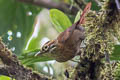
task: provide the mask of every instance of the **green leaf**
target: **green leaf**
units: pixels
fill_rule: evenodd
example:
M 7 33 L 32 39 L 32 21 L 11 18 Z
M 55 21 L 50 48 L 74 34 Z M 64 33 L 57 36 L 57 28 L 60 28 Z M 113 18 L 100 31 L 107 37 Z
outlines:
M 29 58 L 30 57 L 34 57 L 36 53 L 40 51 L 40 49 L 33 49 L 35 50 L 28 51 L 28 50 L 23 52 L 26 52 L 24 53 L 20 56 L 19 57 L 20 60 L 28 57 Z
M 115 45 L 114 48 L 113 52 L 110 57 L 111 60 L 120 60 L 120 45 Z
M 58 32 L 62 32 L 72 25 L 71 21 L 69 19 L 62 11 L 55 9 L 51 9 L 50 12 L 50 17 L 55 28 Z
M 30 57 L 22 60 L 21 63 L 27 66 L 28 66 L 37 62 L 42 62 L 46 61 L 53 60 L 53 59 L 47 56 L 43 56 L 37 57 L 33 56 L 35 57 Z
M 75 23 L 80 19 L 81 11 L 78 11 L 78 12 L 75 18 L 74 23 Z
M 0 80 L 16 80 L 14 79 L 13 79 L 7 76 L 1 75 L 0 78 Z
M 41 50 L 39 49 L 35 49 L 30 51 L 24 51 L 27 53 L 25 53 L 20 56 L 19 55 L 19 60 L 21 60 L 21 63 L 27 66 L 33 64 L 37 62 L 41 62 L 45 61 L 54 60 L 47 55 L 43 55 L 36 57 L 35 58 L 35 54 L 39 52 Z
M 42 10 L 41 10 L 39 14 L 36 18 L 34 22 L 35 25 L 34 26 L 32 33 L 29 38 L 27 42 L 26 43 L 25 50 L 27 50 L 31 51 L 32 50 L 41 48 L 42 45 L 48 41 L 55 38 L 55 37 L 57 33 L 57 32 L 53 27 L 52 23 L 51 23 L 49 14 L 49 10 L 44 9 Z

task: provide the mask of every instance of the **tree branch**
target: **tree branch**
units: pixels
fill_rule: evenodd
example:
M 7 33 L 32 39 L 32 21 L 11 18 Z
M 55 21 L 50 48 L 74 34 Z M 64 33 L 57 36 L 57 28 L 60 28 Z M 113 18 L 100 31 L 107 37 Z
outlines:
M 39 74 L 35 72 L 34 73 L 31 69 L 27 68 L 26 68 L 22 65 L 20 63 L 17 58 L 17 56 L 13 54 L 10 50 L 6 48 L 1 39 L 0 37 L 0 58 L 2 62 L 4 65 L 5 66 L 0 66 L 0 75 L 4 75 L 8 76 L 12 78 L 15 78 L 17 80 L 48 80 L 48 77 L 44 76 L 46 75 Z
M 73 74 L 72 74 L 74 78 L 73 80 L 107 80 L 115 80 L 114 74 L 115 70 L 112 64 L 102 60 L 104 59 L 106 55 L 107 56 L 106 54 L 111 54 L 113 50 L 113 46 L 115 45 L 114 41 L 114 37 L 120 39 L 120 20 L 120 14 L 118 10 L 119 10 L 116 6 L 115 0 L 104 1 L 104 5 L 102 5 L 102 9 L 98 12 L 96 12 L 90 11 L 86 17 L 86 23 L 80 26 L 84 26 L 86 30 L 86 38 L 84 42 L 86 45 L 86 47 L 82 49 L 82 53 L 80 55 L 80 61 L 75 70 Z M 110 58 L 108 57 L 106 57 L 106 58 Z M 108 61 L 110 60 L 108 59 L 107 59 Z M 116 65 L 115 65 L 116 67 L 118 66 Z M 114 36 L 111 36 L 112 35 Z
M 74 6 L 73 5 L 71 9 L 70 6 L 70 5 L 65 3 L 61 3 L 63 2 L 59 3 L 54 2 L 51 0 L 17 0 L 25 3 L 30 3 L 38 6 L 48 8 L 48 9 L 55 8 L 60 10 L 66 13 L 68 13 L 74 15 L 78 12 L 78 9 Z
M 83 0 L 74 0 L 74 2 L 80 7 L 78 8 L 84 9 L 84 8 L 86 4 L 87 3 Z

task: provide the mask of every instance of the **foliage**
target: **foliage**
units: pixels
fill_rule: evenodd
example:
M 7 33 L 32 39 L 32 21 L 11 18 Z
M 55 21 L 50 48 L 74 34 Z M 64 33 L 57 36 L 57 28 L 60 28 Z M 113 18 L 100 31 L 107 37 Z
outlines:
M 7 46 L 11 48 L 11 50 L 18 55 L 19 59 L 20 61 L 21 59 L 21 63 L 27 66 L 32 66 L 37 62 L 41 62 L 53 60 L 53 59 L 48 57 L 48 56 L 35 57 L 35 54 L 40 51 L 39 41 L 43 38 L 44 34 L 47 34 L 44 32 L 49 32 L 47 31 L 43 31 L 43 29 L 39 30 L 39 32 L 37 38 L 32 38 L 32 41 L 30 42 L 29 43 L 27 51 L 25 51 L 25 48 L 32 35 L 35 28 L 34 25 L 36 21 L 35 22 L 35 18 L 40 11 L 41 13 L 41 9 L 43 9 L 44 8 L 39 8 L 36 6 L 35 6 L 28 4 L 24 4 L 19 2 L 15 0 L 1 0 L 0 3 L 0 36 L 2 36 L 4 41 L 9 44 Z M 62 32 L 66 29 L 72 25 L 72 22 L 73 21 L 74 21 L 74 23 L 79 20 L 81 12 L 81 11 L 78 12 L 76 16 L 77 17 L 73 16 L 71 17 L 75 17 L 75 19 L 73 20 L 72 21 L 68 18 L 68 16 L 71 16 L 71 15 L 66 14 L 59 10 L 55 9 L 51 9 L 50 11 L 49 9 L 51 23 L 52 23 L 54 27 L 58 32 Z M 111 60 L 120 60 L 120 45 L 115 45 L 114 50 L 111 56 L 110 55 Z M 92 3 L 92 10 L 96 10 L 96 11 L 100 9 L 100 8 L 93 0 Z M 4 80 L 5 77 L 5 80 L 10 80 L 4 76 L 0 76 L 0 80 Z M 43 25 L 48 23 L 44 23 L 41 25 L 45 26 L 49 26 L 46 28 L 44 27 L 44 30 L 50 28 L 49 25 Z M 18 31 L 21 35 L 22 36 L 17 37 Z M 69 2 L 69 0 L 66 0 L 64 1 Z M 88 2 L 91 0 L 85 0 Z M 7 33 L 11 33 L 12 31 L 12 34 L 9 34 Z M 48 33 L 51 34 L 51 32 Z M 14 48 L 15 50 L 15 51 L 13 50 Z
M 37 62 L 41 62 L 46 61 L 53 60 L 53 59 L 47 56 L 34 57 L 36 56 L 34 55 L 40 51 L 40 49 L 36 49 L 25 53 L 20 56 L 19 57 L 20 61 L 21 59 L 21 63 L 27 66 L 31 65 Z
M 0 34 L 3 38 L 4 41 L 8 44 L 7 46 L 11 48 L 17 55 L 21 55 L 20 54 L 22 51 L 25 45 L 25 42 L 27 42 L 28 38 L 31 33 L 33 29 L 33 25 L 34 19 L 38 12 L 39 10 L 40 12 L 40 8 L 38 8 L 34 6 L 30 5 L 26 5 L 15 0 L 1 0 L 0 3 L 0 12 L 1 10 L 0 15 Z M 9 34 L 10 33 L 12 34 Z
M 0 78 L 0 80 L 11 80 L 11 79 L 10 77 L 1 75 Z M 16 80 L 14 79 L 12 79 L 12 80 Z
M 112 55 L 110 57 L 111 60 L 118 60 L 116 61 L 120 60 L 120 45 L 115 45 L 114 48 Z
M 72 24 L 69 19 L 64 13 L 59 10 L 55 9 L 51 9 L 50 12 L 50 17 L 52 21 L 52 22 L 54 25 L 54 26 L 58 32 L 62 32 L 70 26 L 72 25 Z

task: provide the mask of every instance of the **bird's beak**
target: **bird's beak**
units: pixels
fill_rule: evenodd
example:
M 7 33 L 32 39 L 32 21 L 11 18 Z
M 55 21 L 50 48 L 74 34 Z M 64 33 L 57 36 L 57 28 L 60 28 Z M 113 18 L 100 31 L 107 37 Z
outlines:
M 38 56 L 43 55 L 41 54 L 45 53 L 40 51 L 36 53 L 35 56 L 35 57 Z

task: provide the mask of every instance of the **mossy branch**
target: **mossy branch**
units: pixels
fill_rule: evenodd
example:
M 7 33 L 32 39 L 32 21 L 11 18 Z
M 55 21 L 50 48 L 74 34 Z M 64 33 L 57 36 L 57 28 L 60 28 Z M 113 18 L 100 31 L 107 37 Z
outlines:
M 113 50 L 113 46 L 115 43 L 114 37 L 117 37 L 115 38 L 120 39 L 120 30 L 120 14 L 116 6 L 115 0 L 106 0 L 103 5 L 101 10 L 99 12 L 91 11 L 90 11 L 86 17 L 86 23 L 81 26 L 84 26 L 86 29 L 86 40 L 85 38 L 84 42 L 86 45 L 86 47 L 82 49 L 82 53 L 80 55 L 80 61 L 74 72 L 72 79 L 79 80 L 113 80 L 116 78 L 112 75 L 114 75 L 114 70 L 113 63 L 110 63 L 109 59 L 109 55 L 111 54 Z M 105 57 L 106 59 L 108 61 L 105 61 Z
M 19 59 L 18 61 L 17 56 L 12 53 L 9 49 L 5 47 L 5 45 L 2 41 L 0 37 L 0 58 L 3 64 L 3 66 L 0 66 L 0 75 L 4 75 L 8 76 L 17 80 L 51 80 L 49 78 L 44 75 L 40 74 L 36 73 L 38 72 L 33 72 L 32 69 L 27 68 L 20 64 Z

